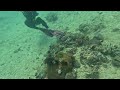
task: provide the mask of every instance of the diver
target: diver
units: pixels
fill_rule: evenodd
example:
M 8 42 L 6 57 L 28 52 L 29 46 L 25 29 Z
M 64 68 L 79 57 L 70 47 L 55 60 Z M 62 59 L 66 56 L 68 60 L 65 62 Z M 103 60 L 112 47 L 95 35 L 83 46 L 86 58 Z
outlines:
M 26 19 L 24 23 L 25 23 L 25 25 L 31 28 L 37 29 L 42 31 L 43 32 L 47 35 L 51 37 L 56 36 L 60 36 L 58 35 L 64 34 L 62 32 L 54 30 L 48 29 L 49 28 L 47 24 L 44 20 L 39 17 L 37 17 L 38 15 L 39 14 L 35 11 L 22 11 L 22 13 Z M 40 24 L 41 24 L 46 28 L 42 28 L 36 26 Z
M 49 28 L 46 22 L 39 17 L 36 18 L 37 15 L 38 17 L 38 13 L 35 11 L 22 11 L 22 12 L 26 19 L 25 21 L 25 25 L 26 25 L 31 28 L 36 28 L 36 25 L 42 24 L 45 28 Z

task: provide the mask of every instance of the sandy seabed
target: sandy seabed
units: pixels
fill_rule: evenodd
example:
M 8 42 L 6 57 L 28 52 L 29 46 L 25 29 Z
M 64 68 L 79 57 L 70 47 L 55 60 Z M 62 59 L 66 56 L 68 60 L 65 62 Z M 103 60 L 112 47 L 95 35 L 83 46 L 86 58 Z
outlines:
M 43 60 L 44 62 L 45 55 L 48 50 L 50 45 L 55 42 L 56 38 L 47 36 L 43 33 L 39 31 L 29 28 L 24 25 L 24 21 L 25 19 L 21 13 L 22 12 L 14 12 L 1 11 L 0 14 L 0 78 L 3 79 L 20 79 L 35 78 L 35 74 L 38 68 L 44 69 L 44 65 Z M 48 24 L 51 29 L 60 30 L 66 30 L 66 28 L 70 28 L 67 30 L 74 33 L 81 23 L 98 23 L 102 20 L 104 21 L 102 21 L 106 27 L 105 29 L 101 30 L 101 32 L 103 35 L 105 39 L 105 43 L 110 44 L 108 43 L 112 43 L 120 46 L 120 31 L 114 32 L 111 31 L 115 28 L 120 28 L 120 12 L 102 12 L 102 15 L 101 12 L 94 11 L 89 12 L 79 11 L 80 12 L 75 11 L 71 12 L 65 11 L 57 11 L 59 12 L 54 12 L 52 13 L 57 13 L 58 17 L 58 19 L 55 23 L 51 22 L 48 22 Z M 106 70 L 103 68 L 101 68 L 101 77 L 106 78 L 120 78 L 120 72 L 119 68 L 115 68 L 111 66 Z M 43 11 L 39 11 L 39 16 L 45 20 L 46 20 L 45 17 L 51 12 Z

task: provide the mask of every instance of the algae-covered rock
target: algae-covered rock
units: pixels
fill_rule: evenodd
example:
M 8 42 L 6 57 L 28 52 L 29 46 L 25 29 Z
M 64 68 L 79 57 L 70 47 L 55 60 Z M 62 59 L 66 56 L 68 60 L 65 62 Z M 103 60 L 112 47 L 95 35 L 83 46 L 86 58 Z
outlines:
M 65 75 L 65 79 L 76 79 L 77 75 L 76 77 L 76 73 L 70 72 Z
M 72 72 L 73 66 L 74 68 L 74 63 L 75 59 L 73 55 L 69 53 L 66 53 L 61 51 L 61 52 L 56 53 L 52 55 L 49 55 L 48 53 L 48 55 L 45 60 L 45 61 L 47 65 L 47 75 L 48 79 L 64 79 L 66 74 L 67 73 Z
M 112 65 L 115 67 L 120 67 L 120 56 L 115 56 L 112 61 Z
M 93 73 L 86 74 L 86 78 L 89 79 L 99 79 L 99 72 L 97 71 L 95 72 L 91 72 Z
M 107 62 L 107 58 L 101 53 L 97 51 L 94 51 L 89 50 L 81 52 L 80 57 L 80 59 L 81 63 L 85 65 L 85 64 L 91 67 L 95 65 L 101 65 L 103 63 Z

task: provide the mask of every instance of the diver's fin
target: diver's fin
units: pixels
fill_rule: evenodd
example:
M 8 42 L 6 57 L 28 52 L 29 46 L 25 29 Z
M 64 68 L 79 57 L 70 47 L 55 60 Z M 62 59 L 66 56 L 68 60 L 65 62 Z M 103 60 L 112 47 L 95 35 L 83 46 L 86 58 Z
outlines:
M 54 36 L 53 33 L 54 31 L 49 29 L 43 28 L 35 28 L 41 30 L 43 32 L 48 36 L 53 37 Z
M 51 37 L 55 36 L 59 38 L 60 36 L 64 36 L 65 34 L 65 32 L 58 30 L 53 30 L 44 28 L 40 28 L 36 27 L 36 29 L 38 29 L 45 33 L 46 35 Z

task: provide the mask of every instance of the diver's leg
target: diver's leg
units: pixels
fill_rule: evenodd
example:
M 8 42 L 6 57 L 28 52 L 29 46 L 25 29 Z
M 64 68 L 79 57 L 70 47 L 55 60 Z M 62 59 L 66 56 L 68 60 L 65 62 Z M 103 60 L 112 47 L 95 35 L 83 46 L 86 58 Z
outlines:
M 27 20 L 23 23 L 26 23 L 24 24 L 30 28 L 34 28 L 35 29 L 36 28 L 35 23 L 32 22 L 34 21 L 28 20 Z
M 37 25 L 42 24 L 45 28 L 49 28 L 46 22 L 39 17 L 37 19 L 36 17 L 35 24 Z

